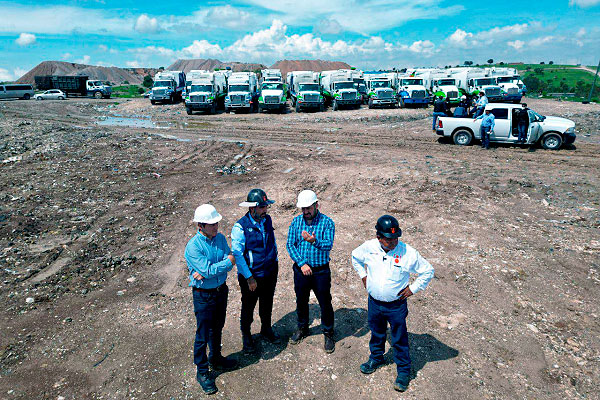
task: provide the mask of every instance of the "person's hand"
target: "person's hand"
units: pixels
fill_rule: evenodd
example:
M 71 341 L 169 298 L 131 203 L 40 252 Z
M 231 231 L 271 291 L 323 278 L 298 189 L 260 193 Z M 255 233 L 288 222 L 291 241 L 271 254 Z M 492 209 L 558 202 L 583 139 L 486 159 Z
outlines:
M 312 275 L 312 269 L 306 264 L 301 267 L 301 272 L 302 270 L 303 275 L 308 276 Z
M 236 265 L 236 261 L 234 256 L 231 254 L 230 254 L 226 257 L 231 261 L 232 265 Z
M 253 276 L 251 276 L 251 277 L 247 279 L 247 281 L 249 288 L 250 291 L 255 291 L 257 287 L 257 282 Z
M 398 293 L 399 297 L 400 296 L 399 300 L 404 300 L 413 295 L 412 291 L 411 291 L 409 285 Z
M 194 272 L 192 275 L 195 280 L 202 280 L 205 278 L 202 275 L 197 272 Z
M 311 234 L 305 231 L 302 231 L 302 236 L 304 240 L 312 244 L 313 243 L 316 241 L 316 238 L 314 234 Z

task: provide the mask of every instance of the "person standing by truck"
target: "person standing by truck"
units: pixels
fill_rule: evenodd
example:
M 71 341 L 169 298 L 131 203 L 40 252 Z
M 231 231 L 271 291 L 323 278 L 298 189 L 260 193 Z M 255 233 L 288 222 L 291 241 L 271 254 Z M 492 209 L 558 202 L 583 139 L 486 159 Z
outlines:
M 447 108 L 446 103 L 443 99 L 443 96 L 437 96 L 437 97 L 434 103 L 433 116 L 432 130 L 435 132 L 436 130 L 436 126 L 437 118 L 441 116 L 447 116 L 446 113 Z
M 518 138 L 517 143 L 525 143 L 527 139 L 527 134 L 529 126 L 529 117 L 527 105 L 526 103 L 522 103 L 522 108 L 518 110 L 517 118 L 518 124 Z
M 397 219 L 390 215 L 382 215 L 375 224 L 376 238 L 365 242 L 352 251 L 351 262 L 368 293 L 368 325 L 371 332 L 371 338 L 369 343 L 370 355 L 368 360 L 359 367 L 363 374 L 371 374 L 384 364 L 385 343 L 387 336 L 387 325 L 390 324 L 391 344 L 394 350 L 393 358 L 397 368 L 397 377 L 394 384 L 394 389 L 401 392 L 406 391 L 409 383 L 411 366 L 406 319 L 408 314 L 407 299 L 416 293 L 425 289 L 434 275 L 434 270 L 430 263 L 411 246 L 398 240 L 402 233 Z M 410 273 L 415 273 L 419 276 L 409 285 Z
M 473 119 L 474 122 L 478 119 L 482 119 L 480 127 L 481 142 L 481 146 L 486 149 L 489 149 L 490 135 L 492 133 L 495 126 L 495 116 L 491 113 L 491 109 L 488 105 L 485 108 L 485 113 Z
M 487 97 L 483 91 L 479 91 L 479 97 L 476 103 L 476 113 L 475 117 L 478 117 L 484 113 L 484 110 L 489 101 Z

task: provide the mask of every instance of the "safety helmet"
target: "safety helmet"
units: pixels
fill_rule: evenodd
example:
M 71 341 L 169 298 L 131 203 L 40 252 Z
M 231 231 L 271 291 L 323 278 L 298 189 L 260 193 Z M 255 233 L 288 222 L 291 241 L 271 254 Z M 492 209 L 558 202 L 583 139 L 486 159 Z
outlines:
M 383 236 L 387 238 L 397 238 L 401 236 L 402 232 L 399 226 L 399 223 L 397 219 L 390 215 L 383 215 L 377 220 L 377 224 L 375 226 L 378 235 Z
M 274 201 L 268 199 L 266 193 L 261 189 L 253 189 L 248 193 L 246 201 L 239 204 L 239 206 L 244 207 L 263 207 L 274 203 Z
M 216 211 L 215 207 L 209 204 L 203 204 L 196 208 L 193 221 L 200 223 L 213 224 L 219 222 L 223 217 Z
M 300 208 L 308 207 L 312 205 L 318 201 L 316 194 L 311 190 L 304 190 L 298 194 L 297 207 Z
M 466 95 L 462 95 L 461 98 L 462 100 L 466 100 L 467 98 L 467 96 Z

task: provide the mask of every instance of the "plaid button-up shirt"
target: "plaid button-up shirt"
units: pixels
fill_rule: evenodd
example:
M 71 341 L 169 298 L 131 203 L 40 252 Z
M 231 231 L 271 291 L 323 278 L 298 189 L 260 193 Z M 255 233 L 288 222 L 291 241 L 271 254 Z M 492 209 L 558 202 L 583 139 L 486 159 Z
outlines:
M 318 267 L 328 263 L 330 259 L 329 254 L 333 246 L 335 231 L 335 225 L 332 219 L 325 215 L 319 212 L 316 217 L 312 220 L 310 225 L 305 222 L 303 215 L 299 215 L 294 218 L 289 228 L 287 242 L 287 250 L 292 260 L 300 267 L 306 264 L 312 267 Z M 312 244 L 304 240 L 302 236 L 302 231 L 306 231 L 311 234 L 314 234 L 316 239 Z

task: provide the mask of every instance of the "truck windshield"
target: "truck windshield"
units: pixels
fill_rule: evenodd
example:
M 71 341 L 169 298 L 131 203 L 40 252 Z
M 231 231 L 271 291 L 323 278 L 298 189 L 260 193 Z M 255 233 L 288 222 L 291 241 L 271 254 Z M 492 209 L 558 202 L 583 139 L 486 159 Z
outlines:
M 362 78 L 353 78 L 354 83 L 361 85 L 364 85 L 365 84 L 365 80 Z
M 402 79 L 402 83 L 400 83 L 404 86 L 413 85 L 422 85 L 423 83 L 422 79 Z
M 191 88 L 190 92 L 211 92 L 212 90 L 212 86 L 207 84 L 204 84 L 200 85 L 192 85 Z
M 164 80 L 158 80 L 160 81 L 155 81 L 153 87 L 172 87 L 173 85 L 172 81 Z
M 442 79 L 438 80 L 438 85 L 441 86 L 454 86 L 455 84 L 455 80 L 453 79 Z
M 279 83 L 268 83 L 264 82 L 262 86 L 262 90 L 283 90 L 283 84 Z
M 299 87 L 299 91 L 312 91 L 319 92 L 319 85 L 315 83 L 312 83 L 308 84 L 300 84 Z
M 514 78 L 511 76 L 504 76 L 502 77 L 496 77 L 497 82 L 500 83 L 512 83 Z
M 390 82 L 388 81 L 372 81 L 371 83 L 371 87 L 374 88 L 387 88 L 391 87 Z
M 103 84 L 103 82 L 101 81 L 93 81 L 90 83 L 94 86 L 102 86 Z
M 484 78 L 480 79 L 475 79 L 474 81 L 476 86 L 491 85 L 495 85 L 495 79 L 493 78 Z
M 354 82 L 336 82 L 338 83 L 334 83 L 334 88 L 335 90 L 344 89 L 354 89 Z
M 230 85 L 229 88 L 229 92 L 249 92 L 249 85 L 239 84 L 237 85 Z

